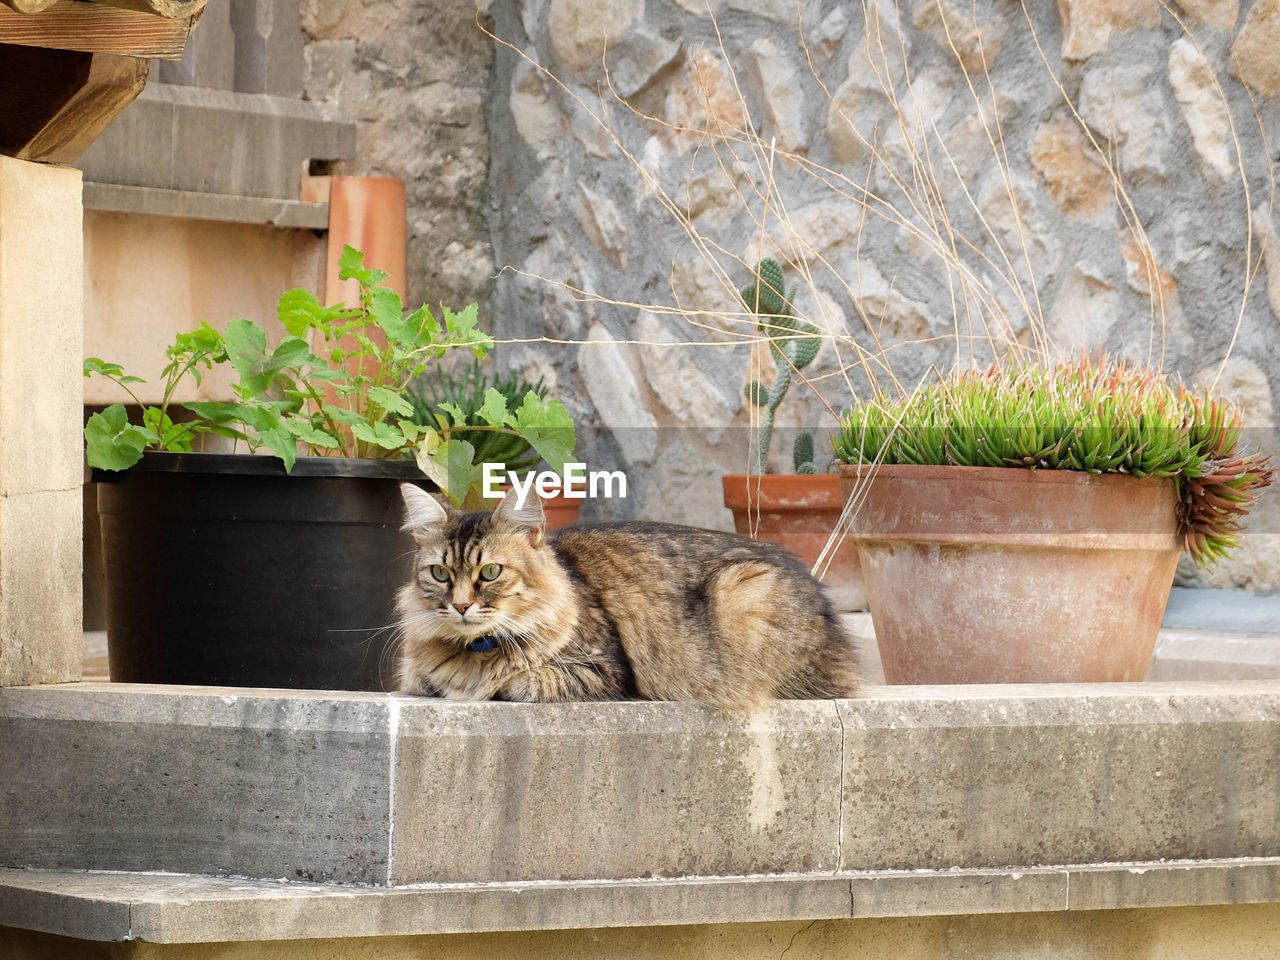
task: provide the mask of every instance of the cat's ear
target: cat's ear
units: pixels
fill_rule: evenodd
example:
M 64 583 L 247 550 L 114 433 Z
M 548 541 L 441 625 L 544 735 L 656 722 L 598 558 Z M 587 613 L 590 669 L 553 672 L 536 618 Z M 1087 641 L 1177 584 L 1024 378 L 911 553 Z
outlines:
M 535 546 L 540 545 L 545 538 L 546 518 L 541 498 L 530 489 L 522 505 L 517 506 L 518 498 L 514 491 L 508 491 L 500 500 L 494 512 L 494 519 L 498 524 L 527 531 L 531 541 Z
M 447 513 L 439 501 L 420 488 L 410 483 L 403 483 L 400 487 L 406 510 L 406 519 L 402 529 L 417 534 L 443 523 L 447 518 Z

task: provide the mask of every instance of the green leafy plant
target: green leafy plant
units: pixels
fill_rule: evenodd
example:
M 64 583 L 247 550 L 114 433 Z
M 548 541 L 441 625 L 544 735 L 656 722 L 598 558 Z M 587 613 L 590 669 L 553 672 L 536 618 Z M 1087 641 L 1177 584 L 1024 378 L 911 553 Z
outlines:
M 760 409 L 755 462 L 756 471 L 768 473 L 768 460 L 776 412 L 797 374 L 814 360 L 821 345 L 818 328 L 794 316 L 793 302 L 795 288 L 785 294 L 782 267 L 771 257 L 758 262 L 752 283 L 740 291 L 740 297 L 747 311 L 755 316 L 757 329 L 766 334 L 777 361 L 778 372 L 770 389 L 757 379 L 746 383 L 744 394 L 749 403 Z M 796 438 L 793 459 L 797 473 L 815 473 L 812 435 L 803 431 Z
M 84 361 L 85 376 L 101 375 L 119 384 L 142 410 L 142 424 L 130 423 L 125 405 L 118 403 L 89 418 L 85 430 L 89 465 L 119 471 L 137 463 L 145 449 L 190 452 L 205 434 L 217 434 L 244 443 L 251 452 L 265 446 L 291 470 L 300 447 L 311 455 L 386 458 L 410 455 L 427 436 L 414 420 L 404 389 L 450 349 L 465 348 L 482 357 L 493 343 L 477 326 L 477 304 L 457 313 L 444 306 L 439 319 L 424 305 L 406 316 L 400 296 L 386 285 L 386 273 L 365 266 L 363 253 L 347 245 L 339 261 L 341 279 L 358 281 L 360 301 L 356 307 L 322 305 L 308 289 L 289 290 L 279 299 L 277 315 L 287 334 L 272 348 L 263 329 L 247 319 L 233 320 L 221 334 L 207 324 L 179 336 L 167 350 L 163 392 L 159 404 L 143 404 L 130 387 L 142 380 L 126 374 L 119 365 L 94 358 Z M 229 363 L 239 377 L 232 385 L 233 401 L 182 403 L 192 419 L 174 422 L 170 407 L 176 389 L 189 376 L 199 385 L 205 371 Z
M 513 374 L 505 377 L 487 374 L 477 361 L 457 373 L 437 369 L 408 390 L 413 420 L 421 426 L 424 438 L 419 455 L 419 463 L 456 505 L 479 505 L 484 463 L 500 464 L 507 473 L 527 470 L 542 461 L 561 473 L 572 454 L 576 443 L 574 422 L 558 399 L 547 398 L 547 389 L 542 380 L 530 385 Z
M 1101 355 L 1072 362 L 1017 365 L 962 373 L 923 387 L 906 397 L 859 400 L 846 414 L 834 445 L 837 459 L 850 463 L 924 464 L 1078 470 L 1093 473 L 1118 473 L 1175 480 L 1179 494 L 1179 523 L 1185 549 L 1200 563 L 1210 565 L 1236 547 L 1244 516 L 1273 477 L 1269 458 L 1239 451 L 1240 414 L 1230 403 L 1205 393 L 1194 394 L 1151 371 L 1134 368 Z

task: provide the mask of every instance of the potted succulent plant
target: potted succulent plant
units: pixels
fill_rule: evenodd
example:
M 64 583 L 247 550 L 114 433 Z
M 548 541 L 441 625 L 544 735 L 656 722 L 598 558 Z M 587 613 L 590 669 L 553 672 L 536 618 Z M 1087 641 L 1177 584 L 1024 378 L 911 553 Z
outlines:
M 544 462 L 559 473 L 572 455 L 576 442 L 573 422 L 563 404 L 549 396 L 543 379 L 529 384 L 514 373 L 503 376 L 486 373 L 478 358 L 459 370 L 438 367 L 409 387 L 408 398 L 413 410 L 410 418 L 422 427 L 425 436 L 435 436 L 440 442 L 431 448 L 437 465 L 429 461 L 425 469 L 444 482 L 442 488 L 456 506 L 468 509 L 492 509 L 495 502 L 484 497 L 484 464 L 500 467 L 502 476 L 520 475 Z M 561 495 L 542 498 L 549 530 L 578 521 L 582 500 Z M 449 483 L 451 464 L 456 464 L 456 482 Z
M 1234 545 L 1243 517 L 1271 476 L 1268 459 L 1239 450 L 1239 414 L 1223 400 L 1187 392 L 1156 374 L 1099 356 L 1071 362 L 1000 366 L 955 375 L 898 399 L 873 398 L 855 403 L 834 444 L 852 515 L 850 533 L 858 545 L 886 678 L 890 683 L 930 683 L 1142 680 L 1149 664 L 1180 551 L 1186 548 L 1200 563 L 1211 563 Z
M 384 284 L 387 275 L 364 265 L 362 253 L 347 246 L 341 257 L 341 277 L 359 282 L 360 304 L 323 306 L 309 290 L 291 290 L 281 297 L 277 312 L 286 335 L 272 348 L 264 329 L 247 320 L 233 320 L 222 333 L 205 324 L 170 345 L 161 402 L 140 404 L 131 387 L 139 379 L 96 357 L 85 361 L 85 375 L 102 375 L 118 383 L 141 408 L 141 423 L 132 423 L 123 403 L 89 417 L 85 430 L 88 460 L 97 481 L 108 598 L 109 663 L 112 679 L 122 681 L 381 690 L 388 680 L 395 590 L 408 578 L 412 544 L 401 532 L 400 482 L 427 480 L 414 460 L 429 433 L 413 421 L 405 387 L 450 349 L 469 349 L 482 356 L 492 341 L 476 327 L 477 307 L 435 316 L 425 305 L 405 316 L 400 297 Z M 238 377 L 231 401 L 171 404 L 175 390 L 186 376 L 198 381 L 213 366 L 229 365 Z M 249 453 L 196 453 L 211 436 Z
M 804 431 L 797 435 L 793 451 L 794 475 L 770 473 L 768 463 L 776 412 L 798 373 L 815 359 L 822 342 L 815 327 L 794 315 L 791 296 L 784 293 L 783 270 L 776 260 L 767 257 L 758 263 L 753 282 L 739 293 L 745 307 L 756 319 L 757 329 L 765 333 L 777 362 L 777 376 L 769 389 L 758 380 L 749 381 L 744 390 L 747 401 L 760 410 L 752 473 L 723 476 L 724 503 L 733 513 L 736 531 L 784 545 L 812 569 L 821 557 L 832 532 L 838 528 L 844 501 L 838 474 L 816 471 L 813 434 Z M 839 610 L 864 609 L 866 599 L 857 550 L 848 538 L 837 547 L 821 576 Z

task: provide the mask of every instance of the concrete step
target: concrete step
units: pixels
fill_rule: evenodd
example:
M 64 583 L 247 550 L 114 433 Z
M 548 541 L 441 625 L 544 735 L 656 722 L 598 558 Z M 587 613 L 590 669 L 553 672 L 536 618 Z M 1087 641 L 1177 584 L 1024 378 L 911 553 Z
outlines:
M 97 873 L 0 869 L 0 925 L 97 941 L 141 940 L 157 944 L 417 935 L 856 918 L 951 916 L 969 914 L 1079 911 L 1280 902 L 1280 857 L 1223 861 L 1119 863 L 1012 869 L 865 871 L 812 875 L 622 881 L 412 885 L 393 889 L 149 873 Z
M 161 871 L 350 884 L 602 881 L 888 870 L 965 870 L 1140 861 L 1228 859 L 1280 855 L 1280 689 L 1272 682 L 875 687 L 855 701 L 783 701 L 744 717 L 683 703 L 555 704 L 451 703 L 399 695 L 87 684 L 0 689 L 0 866 L 49 870 Z

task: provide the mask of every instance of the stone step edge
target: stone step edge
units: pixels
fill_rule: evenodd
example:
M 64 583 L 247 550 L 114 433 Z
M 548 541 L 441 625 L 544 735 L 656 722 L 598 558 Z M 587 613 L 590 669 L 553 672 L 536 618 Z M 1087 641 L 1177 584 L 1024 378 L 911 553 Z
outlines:
M 386 888 L 310 884 L 161 873 L 70 872 L 0 868 L 0 925 L 90 940 L 177 943 L 417 935 L 802 920 L 1098 910 L 1280 902 L 1280 856 L 1241 859 L 1093 864 L 1001 869 L 883 871 L 720 878 L 470 884 L 423 884 Z

